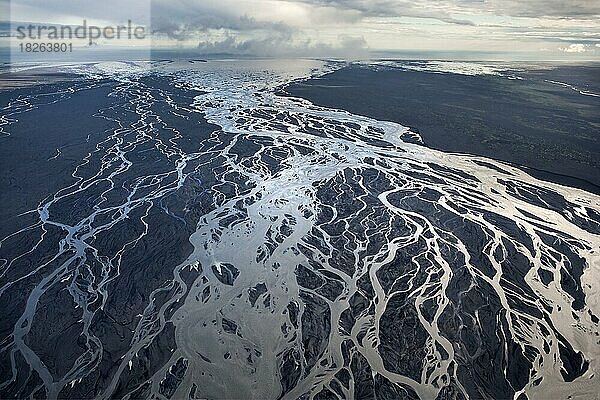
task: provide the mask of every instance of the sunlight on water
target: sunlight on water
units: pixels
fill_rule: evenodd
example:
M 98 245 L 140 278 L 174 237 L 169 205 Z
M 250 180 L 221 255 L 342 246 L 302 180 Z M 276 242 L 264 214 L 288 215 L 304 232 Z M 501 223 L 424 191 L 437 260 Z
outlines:
M 10 293 L 20 280 L 40 274 L 10 335 L 0 340 L 1 351 L 12 367 L 0 390 L 22 396 L 46 392 L 49 397 L 76 396 L 79 387 L 93 387 L 105 353 L 93 321 L 109 301 L 123 272 L 133 266 L 121 262 L 155 227 L 150 216 L 157 211 L 186 231 L 193 249 L 182 262 L 163 264 L 173 272 L 169 280 L 155 283 L 135 321 L 127 347 L 95 393 L 100 398 L 122 397 L 213 398 L 297 398 L 330 392 L 348 400 L 372 390 L 381 398 L 490 395 L 517 398 L 520 392 L 539 399 L 572 394 L 593 395 L 598 387 L 599 338 L 600 196 L 538 180 L 511 166 L 480 157 L 444 153 L 419 145 L 420 137 L 403 126 L 318 106 L 280 92 L 286 83 L 336 70 L 336 64 L 305 60 L 271 61 L 220 60 L 207 63 L 165 62 L 136 68 L 116 63 L 61 68 L 88 76 L 75 90 L 58 92 L 46 97 L 21 97 L 2 109 L 1 131 L 8 136 L 22 114 L 34 112 L 44 103 L 63 101 L 65 97 L 106 84 L 105 77 L 118 79 L 109 96 L 113 104 L 97 111 L 97 116 L 116 124 L 71 173 L 76 182 L 42 201 L 34 212 L 37 220 L 2 239 L 1 297 Z M 79 315 L 83 349 L 69 369 L 59 374 L 37 356 L 28 339 L 41 297 L 62 287 L 67 290 Z M 174 328 L 174 342 L 165 362 L 144 379 L 135 376 L 166 326 Z M 182 138 L 195 136 L 193 122 L 185 130 L 171 124 L 170 120 L 194 121 L 204 118 L 215 127 L 194 149 L 184 148 Z M 193 100 L 184 105 L 174 99 L 174 85 L 159 82 L 157 76 L 170 76 L 177 89 L 194 91 Z M 89 212 L 67 217 L 58 212 L 85 198 L 93 199 Z M 36 233 L 36 244 L 5 249 L 21 236 Z M 43 250 L 44 264 L 21 266 L 23 259 Z M 106 250 L 98 239 L 109 232 L 121 246 Z M 38 385 L 23 382 L 28 370 L 36 373 Z M 136 230 L 122 227 L 131 220 L 138 222 Z

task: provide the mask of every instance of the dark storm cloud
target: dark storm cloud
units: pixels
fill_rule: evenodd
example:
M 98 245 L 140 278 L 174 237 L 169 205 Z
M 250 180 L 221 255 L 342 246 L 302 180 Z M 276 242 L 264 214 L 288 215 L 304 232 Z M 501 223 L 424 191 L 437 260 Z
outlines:
M 426 0 L 296 0 L 308 4 L 329 7 L 357 10 L 367 16 L 389 16 L 393 15 L 414 17 L 433 18 L 452 23 L 461 23 L 466 21 L 448 17 L 448 15 L 456 13 L 487 13 L 491 14 L 518 17 L 545 17 L 594 19 L 600 15 L 600 1 L 594 0 L 449 0 L 436 1 Z
M 479 43 L 483 46 L 505 46 L 515 40 L 527 40 L 536 42 L 552 48 L 544 42 L 582 44 L 593 47 L 599 42 L 600 0 L 337 0 L 105 0 L 101 2 L 88 0 L 13 0 L 12 4 L 27 5 L 25 16 L 37 16 L 35 21 L 59 23 L 68 18 L 95 19 L 109 22 L 116 18 L 138 20 L 145 25 L 147 16 L 151 18 L 151 29 L 158 42 L 170 47 L 177 40 L 187 46 L 197 44 L 201 52 L 266 55 L 310 55 L 329 54 L 333 57 L 364 53 L 368 46 L 365 39 L 375 48 L 413 48 L 421 46 L 424 38 L 434 48 L 444 49 L 455 42 Z M 0 0 L 0 6 L 8 4 L 8 0 Z M 530 17 L 535 19 L 520 19 L 515 17 Z M 340 31 L 350 36 L 339 36 Z
M 235 35 L 229 34 L 223 39 L 212 42 L 200 42 L 197 49 L 202 54 L 254 55 L 252 56 L 277 57 L 299 56 L 310 57 L 342 57 L 347 59 L 364 57 L 367 53 L 367 44 L 363 37 L 343 36 L 338 37 L 339 44 L 336 46 L 310 40 L 299 41 L 294 40 L 292 36 L 283 34 L 274 34 L 262 38 L 240 39 Z
M 276 13 L 272 16 L 273 20 L 259 20 L 246 14 L 238 15 L 243 11 L 228 4 L 208 3 L 200 1 L 194 2 L 183 0 L 170 1 L 154 0 L 152 11 L 152 29 L 155 34 L 161 34 L 173 39 L 182 40 L 199 37 L 198 51 L 205 54 L 222 54 L 268 56 L 278 57 L 287 56 L 306 56 L 317 57 L 321 56 L 354 58 L 366 55 L 368 45 L 361 35 L 338 35 L 331 44 L 308 38 L 302 35 L 302 29 L 292 26 L 294 21 L 279 20 Z M 311 16 L 324 25 L 335 21 L 341 15 L 326 12 Z M 343 15 L 344 21 L 349 23 L 356 22 L 351 16 Z M 211 31 L 221 31 L 220 35 L 210 35 Z
M 151 4 L 152 22 L 152 29 L 158 33 L 163 33 L 176 38 L 192 32 L 201 32 L 211 29 L 227 29 L 236 31 L 267 30 L 278 32 L 290 32 L 290 27 L 283 21 L 258 21 L 254 18 L 246 14 L 240 15 L 240 10 L 235 7 L 235 0 L 227 3 L 219 2 L 194 1 L 184 0 L 152 0 Z
M 469 0 L 460 0 L 455 4 L 461 8 L 477 10 L 502 15 L 517 17 L 545 17 L 566 18 L 589 19 L 596 19 L 600 14 L 600 1 L 594 0 L 529 0 L 525 1 L 519 0 L 495 0 L 491 1 Z
M 223 29 L 241 32 L 247 31 L 264 30 L 275 32 L 281 34 L 289 34 L 293 31 L 287 24 L 280 22 L 257 21 L 253 18 L 246 15 L 238 16 L 224 14 L 217 12 L 207 13 L 205 12 L 197 14 L 189 13 L 179 15 L 179 13 L 157 12 L 153 9 L 152 18 L 152 31 L 156 34 L 164 34 L 173 39 L 185 39 L 195 34 L 207 31 L 211 29 Z
M 450 15 L 449 11 L 439 7 L 433 2 L 397 0 L 301 0 L 297 0 L 297 2 L 313 6 L 330 8 L 334 8 L 340 10 L 353 10 L 358 12 L 364 17 L 398 17 L 402 16 L 420 18 L 430 18 L 453 24 L 466 25 L 475 25 L 472 21 L 462 18 L 456 18 Z
M 261 30 L 268 30 L 277 33 L 290 33 L 294 31 L 292 27 L 295 23 L 294 16 L 286 15 L 287 20 L 281 18 L 277 13 L 277 1 L 273 2 L 273 21 L 259 21 L 246 15 L 239 15 L 240 11 L 235 6 L 235 1 L 226 4 L 202 1 L 174 0 L 152 0 L 152 23 L 154 32 L 164 34 L 172 38 L 181 39 L 188 37 L 192 34 L 212 29 L 225 29 L 238 32 Z M 293 0 L 291 1 L 279 1 L 280 4 L 299 4 L 311 7 L 310 17 L 313 22 L 320 25 L 326 30 L 329 24 L 346 23 L 354 23 L 365 17 L 377 17 L 406 16 L 435 19 L 453 24 L 464 25 L 475 25 L 467 19 L 451 16 L 448 12 L 420 7 L 416 3 L 407 1 L 363 1 L 359 0 L 339 1 L 317 0 Z

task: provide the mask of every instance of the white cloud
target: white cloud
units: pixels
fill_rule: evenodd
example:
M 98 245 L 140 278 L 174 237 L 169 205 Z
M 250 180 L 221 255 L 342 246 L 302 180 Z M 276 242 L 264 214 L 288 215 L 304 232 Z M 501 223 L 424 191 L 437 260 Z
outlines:
M 214 41 L 206 41 L 198 43 L 197 50 L 202 54 L 217 54 L 248 55 L 274 57 L 302 56 L 311 57 L 335 57 L 349 59 L 359 59 L 367 56 L 368 46 L 363 37 L 359 36 L 340 35 L 334 43 L 325 43 L 308 40 L 302 41 L 294 40 L 293 35 L 281 34 L 276 35 L 272 34 L 261 38 L 249 38 L 244 40 L 228 33 L 224 38 Z
M 12 8 L 18 4 L 26 8 L 20 13 L 26 21 L 73 24 L 80 23 L 83 18 L 98 25 L 116 15 L 146 26 L 146 21 L 137 22 L 139 12 L 150 17 L 153 45 L 163 47 L 196 48 L 200 51 L 255 55 L 270 54 L 274 55 L 347 54 L 357 57 L 370 51 L 463 51 L 513 55 L 519 58 L 525 53 L 534 57 L 551 56 L 570 57 L 582 55 L 600 58 L 600 26 L 600 2 L 591 0 L 404 0 L 140 0 L 91 2 L 76 0 L 10 0 Z M 0 0 L 1 5 L 9 0 Z
M 590 50 L 591 50 L 588 45 L 582 44 L 572 44 L 567 47 L 563 48 L 559 48 L 559 50 L 568 53 L 584 53 Z

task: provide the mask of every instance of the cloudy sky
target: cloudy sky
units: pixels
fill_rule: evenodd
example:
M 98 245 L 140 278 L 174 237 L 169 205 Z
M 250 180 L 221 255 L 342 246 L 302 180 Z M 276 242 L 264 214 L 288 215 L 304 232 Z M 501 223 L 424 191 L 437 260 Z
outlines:
M 12 0 L 12 19 L 18 17 L 40 22 L 75 23 L 80 19 L 110 21 L 126 18 L 151 21 L 154 46 L 173 48 L 192 48 L 202 54 L 221 53 L 266 56 L 362 57 L 383 52 L 425 52 L 496 53 L 504 58 L 525 59 L 600 59 L 600 0 L 288 0 L 131 0 L 127 1 L 45 0 Z

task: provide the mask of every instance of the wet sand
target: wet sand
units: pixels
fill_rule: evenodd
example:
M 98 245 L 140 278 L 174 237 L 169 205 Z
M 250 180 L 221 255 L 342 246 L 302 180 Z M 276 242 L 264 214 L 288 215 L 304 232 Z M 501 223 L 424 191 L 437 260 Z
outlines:
M 523 167 L 532 175 L 545 180 L 600 193 L 600 115 L 600 97 L 583 95 L 569 87 L 548 81 L 562 82 L 593 91 L 599 87 L 600 66 L 563 67 L 552 70 L 536 70 L 516 73 L 524 79 L 512 80 L 502 76 L 484 75 L 474 76 L 407 71 L 391 68 L 372 68 L 354 65 L 336 71 L 321 78 L 293 84 L 286 89 L 291 95 L 305 98 L 318 105 L 340 109 L 382 120 L 397 122 L 419 132 L 428 147 L 445 151 L 484 156 Z
M 5 70 L 0 70 L 0 92 L 10 90 L 18 90 L 24 88 L 34 87 L 38 85 L 55 84 L 62 82 L 68 82 L 79 79 L 82 77 L 74 74 L 58 72 L 50 68 L 37 68 L 35 69 L 16 72 Z
M 517 169 L 486 158 L 444 153 L 404 141 L 405 126 L 316 106 L 271 92 L 288 81 L 289 71 L 273 73 L 270 65 L 187 63 L 173 74 L 165 65 L 156 74 L 123 76 L 118 73 L 69 85 L 36 85 L 2 98 L 2 202 L 0 251 L 0 398 L 271 398 L 412 399 L 507 398 L 590 397 L 598 386 L 600 365 L 597 279 L 600 262 L 596 249 L 600 236 L 600 201 L 597 195 L 537 180 Z M 306 76 L 310 64 L 294 76 Z

